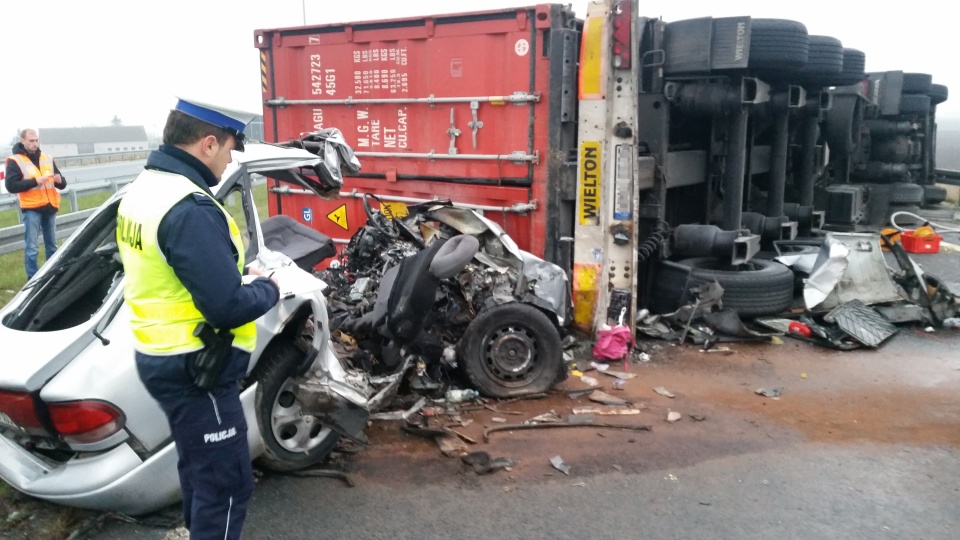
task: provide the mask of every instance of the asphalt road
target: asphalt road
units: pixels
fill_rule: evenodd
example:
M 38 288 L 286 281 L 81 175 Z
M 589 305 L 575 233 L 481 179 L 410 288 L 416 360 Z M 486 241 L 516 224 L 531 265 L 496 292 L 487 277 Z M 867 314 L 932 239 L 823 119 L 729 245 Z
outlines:
M 640 415 L 601 419 L 626 425 L 651 424 L 651 432 L 583 429 L 500 432 L 484 444 L 481 431 L 501 416 L 513 423 L 552 410 L 566 416 L 575 407 L 595 404 L 558 395 L 544 399 L 494 405 L 498 412 L 482 409 L 462 415 L 475 422 L 460 430 L 479 442 L 474 448 L 518 460 L 514 469 L 479 477 L 456 459 L 441 456 L 433 442 L 400 433 L 395 423 L 377 422 L 368 429 L 373 445 L 339 463 L 357 484 L 351 488 L 333 479 L 264 475 L 259 479 L 245 529 L 246 539 L 394 538 L 731 538 L 870 538 L 952 539 L 960 537 L 960 399 L 960 332 L 905 329 L 877 350 L 837 352 L 786 338 L 784 344 L 731 344 L 735 352 L 727 357 L 650 340 L 653 361 L 629 366 L 635 377 L 619 395 L 642 407 Z M 110 521 L 93 539 L 177 538 L 166 529 Z M 568 477 L 548 465 L 553 455 L 560 455 L 572 470 Z M 783 396 L 773 400 L 754 393 L 757 388 L 783 387 Z M 668 411 L 683 412 L 683 420 L 670 424 L 664 420 Z M 676 394 L 672 400 L 652 392 L 662 385 Z M 563 388 L 581 388 L 583 383 L 573 377 Z M 695 422 L 690 414 L 706 417 Z

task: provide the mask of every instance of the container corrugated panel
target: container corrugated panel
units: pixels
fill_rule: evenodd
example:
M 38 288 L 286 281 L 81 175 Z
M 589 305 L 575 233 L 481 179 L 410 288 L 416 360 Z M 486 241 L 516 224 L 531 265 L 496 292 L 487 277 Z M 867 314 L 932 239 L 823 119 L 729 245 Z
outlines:
M 480 207 L 488 217 L 502 224 L 520 247 L 551 260 L 561 259 L 560 238 L 571 202 L 560 180 L 570 149 L 575 149 L 575 96 L 568 94 L 575 79 L 576 21 L 569 10 L 556 4 L 505 10 L 369 22 L 256 31 L 255 40 L 261 54 L 264 107 L 264 137 L 271 142 L 286 141 L 321 128 L 337 127 L 359 156 L 363 171 L 346 179 L 341 200 L 323 201 L 304 195 L 274 195 L 270 201 L 271 214 L 284 213 L 335 238 L 346 239 L 366 221 L 361 200 L 348 195 L 353 191 L 414 200 L 450 199 L 457 203 Z M 530 204 L 537 207 L 522 214 L 502 209 Z

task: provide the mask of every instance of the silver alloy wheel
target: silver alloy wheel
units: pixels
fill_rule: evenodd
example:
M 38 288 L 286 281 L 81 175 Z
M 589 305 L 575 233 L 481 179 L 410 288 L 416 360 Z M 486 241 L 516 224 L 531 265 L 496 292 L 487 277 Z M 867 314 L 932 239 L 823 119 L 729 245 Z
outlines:
M 295 384 L 293 379 L 289 378 L 282 386 L 272 406 L 271 415 L 271 428 L 273 436 L 277 443 L 288 451 L 296 453 L 306 453 L 315 448 L 331 435 L 331 430 L 321 425 L 315 417 L 302 414 L 300 405 L 293 392 Z

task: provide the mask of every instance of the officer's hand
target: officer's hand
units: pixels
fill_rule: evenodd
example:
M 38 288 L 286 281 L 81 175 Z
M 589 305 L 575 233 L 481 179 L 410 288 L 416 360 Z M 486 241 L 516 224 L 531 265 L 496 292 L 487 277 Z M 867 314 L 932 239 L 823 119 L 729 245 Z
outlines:
M 62 178 L 60 174 L 54 174 L 52 177 L 52 183 L 55 185 L 59 184 L 62 182 Z
M 53 181 L 53 176 L 51 175 L 47 175 L 45 176 L 39 177 L 37 180 L 38 186 L 47 186 L 52 185 Z
M 261 277 L 266 277 L 270 279 L 279 287 L 279 283 L 277 279 L 274 275 L 274 271 L 269 271 L 256 267 L 252 266 L 247 268 L 248 274 L 249 274 Z

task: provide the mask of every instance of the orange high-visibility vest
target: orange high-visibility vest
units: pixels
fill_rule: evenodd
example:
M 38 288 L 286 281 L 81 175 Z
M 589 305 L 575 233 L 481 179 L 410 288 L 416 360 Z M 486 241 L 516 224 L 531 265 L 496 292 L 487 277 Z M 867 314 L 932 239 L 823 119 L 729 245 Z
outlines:
M 59 191 L 52 185 L 46 186 L 39 185 L 26 191 L 18 193 L 20 208 L 25 209 L 34 209 L 43 207 L 49 204 L 58 210 L 61 198 Z M 48 154 L 41 152 L 38 167 L 26 156 L 22 154 L 16 154 L 6 159 L 13 160 L 19 165 L 24 179 L 37 179 L 41 177 L 54 174 L 53 159 Z

